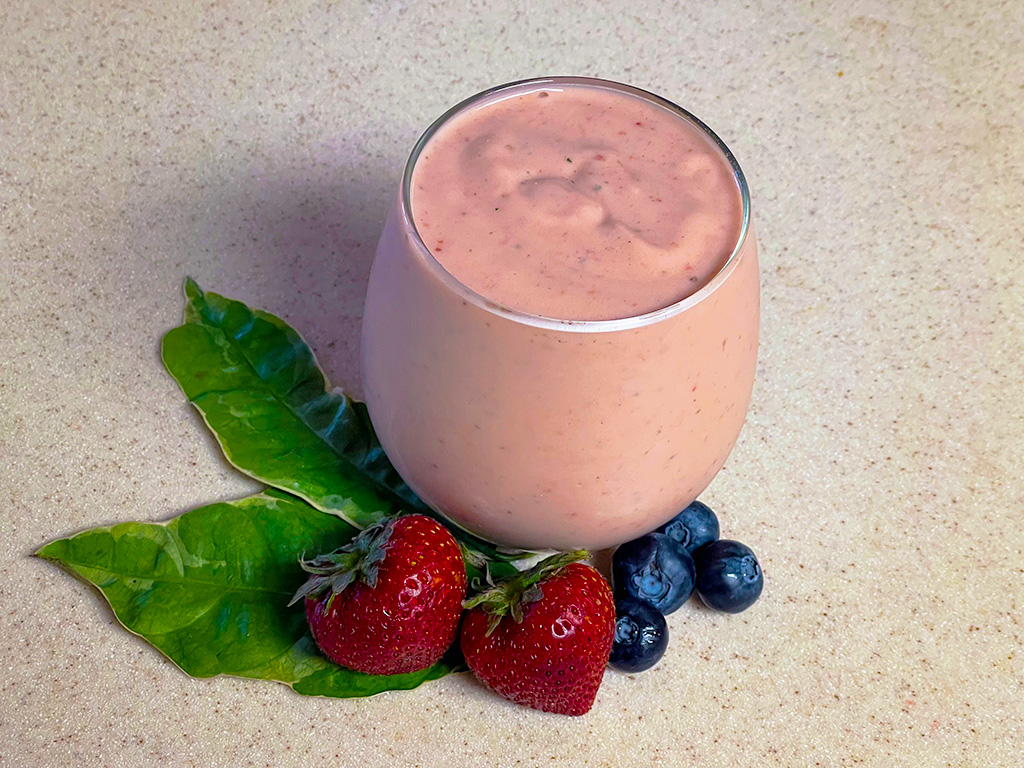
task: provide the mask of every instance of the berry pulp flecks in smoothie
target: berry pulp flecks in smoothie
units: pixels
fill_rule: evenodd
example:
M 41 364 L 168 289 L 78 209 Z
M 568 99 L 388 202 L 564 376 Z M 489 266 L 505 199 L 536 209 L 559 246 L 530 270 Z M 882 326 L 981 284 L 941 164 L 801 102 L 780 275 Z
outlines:
M 522 312 L 561 319 L 596 320 L 630 317 L 656 310 L 684 299 L 708 282 L 731 255 L 742 224 L 742 202 L 734 171 L 709 136 L 668 108 L 619 91 L 569 85 L 528 90 L 478 105 L 447 122 L 427 144 L 414 169 L 411 188 L 412 216 L 421 237 L 437 261 L 458 280 L 485 298 Z

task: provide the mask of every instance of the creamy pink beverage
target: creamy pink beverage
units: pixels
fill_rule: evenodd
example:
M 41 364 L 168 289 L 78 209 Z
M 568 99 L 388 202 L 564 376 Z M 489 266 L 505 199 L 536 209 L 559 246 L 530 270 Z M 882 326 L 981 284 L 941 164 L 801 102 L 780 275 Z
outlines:
M 723 144 L 697 120 L 668 102 L 628 86 L 581 78 L 550 78 L 489 90 L 450 111 L 428 131 L 414 150 L 379 245 L 367 295 L 362 340 L 364 385 L 369 411 L 382 444 L 403 477 L 427 503 L 466 529 L 500 544 L 532 548 L 605 547 L 653 530 L 697 497 L 723 465 L 736 440 L 747 411 L 756 361 L 759 301 L 756 242 L 748 226 L 748 199 L 742 174 Z

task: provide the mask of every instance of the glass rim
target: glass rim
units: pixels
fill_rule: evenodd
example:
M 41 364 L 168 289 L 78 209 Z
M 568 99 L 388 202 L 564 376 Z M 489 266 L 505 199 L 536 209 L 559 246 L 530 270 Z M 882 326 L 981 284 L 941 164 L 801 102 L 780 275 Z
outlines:
M 736 265 L 748 234 L 750 218 L 750 199 L 746 179 L 733 153 L 715 132 L 697 117 L 669 100 L 637 87 L 611 80 L 576 76 L 552 76 L 523 79 L 495 86 L 479 92 L 454 105 L 434 121 L 418 139 L 406 163 L 400 184 L 399 205 L 403 223 L 428 267 L 443 283 L 467 301 L 493 314 L 518 323 L 540 328 L 570 332 L 603 332 L 635 329 L 656 323 L 678 315 L 711 295 L 725 281 Z M 695 292 L 676 302 L 641 314 L 620 318 L 597 320 L 556 318 L 518 310 L 488 298 L 472 289 L 449 272 L 434 256 L 424 242 L 416 226 L 411 205 L 411 182 L 416 163 L 428 143 L 442 127 L 459 114 L 503 92 L 532 86 L 553 88 L 561 85 L 583 85 L 626 93 L 667 109 L 698 128 L 718 147 L 731 167 L 741 193 L 742 209 L 742 224 L 734 247 L 728 257 L 709 280 Z

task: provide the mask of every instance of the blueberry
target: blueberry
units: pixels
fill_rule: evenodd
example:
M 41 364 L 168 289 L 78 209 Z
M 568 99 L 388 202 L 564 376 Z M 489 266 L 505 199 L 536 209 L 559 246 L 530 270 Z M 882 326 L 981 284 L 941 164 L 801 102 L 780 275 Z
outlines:
M 738 613 L 750 607 L 760 596 L 763 586 L 763 573 L 754 553 L 750 548 L 736 541 L 728 540 L 718 540 L 700 547 L 694 554 L 697 573 L 697 591 L 702 601 L 709 607 L 722 612 Z
M 679 608 L 692 594 L 695 582 L 695 566 L 692 558 L 677 541 L 660 533 L 651 533 L 619 546 L 612 558 L 612 577 L 616 598 L 630 597 L 646 602 L 664 614 L 669 614 Z
M 664 616 L 656 609 L 644 602 L 630 598 L 623 598 L 615 602 L 616 614 L 615 637 L 609 662 L 613 667 L 625 672 L 642 672 L 655 665 L 662 658 L 668 643 L 668 629 Z
M 679 542 L 692 555 L 697 548 L 707 543 L 718 539 L 720 530 L 718 520 L 714 512 L 706 505 L 698 501 L 695 501 L 669 521 L 655 531 L 669 536 Z

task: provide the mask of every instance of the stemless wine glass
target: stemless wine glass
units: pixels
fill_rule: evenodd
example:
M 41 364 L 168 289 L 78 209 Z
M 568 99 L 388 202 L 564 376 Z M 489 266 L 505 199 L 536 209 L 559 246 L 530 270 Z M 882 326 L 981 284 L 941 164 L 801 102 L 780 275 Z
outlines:
M 738 438 L 749 403 L 756 363 L 759 323 L 758 259 L 746 181 L 732 153 L 709 128 L 680 107 L 638 88 L 602 80 L 569 77 L 536 79 L 492 88 L 450 109 L 427 130 L 413 149 L 380 240 L 369 280 L 362 329 L 363 384 L 369 412 L 384 449 L 404 479 L 435 510 L 471 532 L 502 545 L 535 549 L 600 548 L 623 542 L 656 528 L 696 498 L 721 468 Z M 733 171 L 742 197 L 743 217 L 732 254 L 713 278 L 694 294 L 670 306 L 630 318 L 592 321 L 559 320 L 516 311 L 483 297 L 457 280 L 434 258 L 417 231 L 410 200 L 411 177 L 424 147 L 448 120 L 486 100 L 522 89 L 565 84 L 613 89 L 665 107 L 709 136 Z

